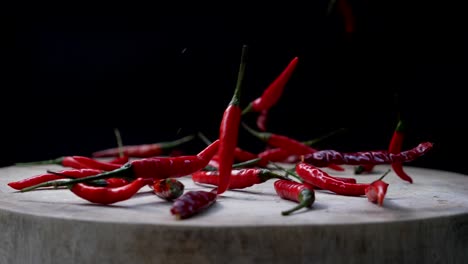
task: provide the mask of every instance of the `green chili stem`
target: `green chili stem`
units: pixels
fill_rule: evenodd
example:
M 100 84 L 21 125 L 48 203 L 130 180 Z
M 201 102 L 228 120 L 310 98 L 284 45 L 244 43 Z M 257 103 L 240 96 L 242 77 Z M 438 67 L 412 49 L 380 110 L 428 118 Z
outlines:
M 311 206 L 315 199 L 314 195 L 312 195 L 310 191 L 305 192 L 303 191 L 300 196 L 300 203 L 296 206 L 288 210 L 281 212 L 282 215 L 288 215 L 302 208 L 309 207 Z
M 195 136 L 196 135 L 189 135 L 175 140 L 174 141 L 162 142 L 160 142 L 159 145 L 164 149 L 172 148 L 187 142 L 191 141 Z
M 375 181 L 380 181 L 381 180 L 387 175 L 388 175 L 391 170 L 392 169 L 388 169 L 380 178 Z
M 330 137 L 345 131 L 347 129 L 343 128 L 339 128 L 339 129 L 332 131 L 326 134 L 314 139 L 307 141 L 302 142 L 304 145 L 311 146 L 320 142 Z
M 116 139 L 118 147 L 119 153 L 119 157 L 123 157 L 124 155 L 123 145 L 121 136 L 120 132 L 118 128 L 114 128 L 114 132 Z
M 198 132 L 197 135 L 206 145 L 210 145 L 212 143 L 202 132 Z
M 250 133 L 254 136 L 260 139 L 261 140 L 266 142 L 270 138 L 272 134 L 267 132 L 260 132 L 250 127 L 246 124 L 243 122 L 242 121 L 242 126 Z

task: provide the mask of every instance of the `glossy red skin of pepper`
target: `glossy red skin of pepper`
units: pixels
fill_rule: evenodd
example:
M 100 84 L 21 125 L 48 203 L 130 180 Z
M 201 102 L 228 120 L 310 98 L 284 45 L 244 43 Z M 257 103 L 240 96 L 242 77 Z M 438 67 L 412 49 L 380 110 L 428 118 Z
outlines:
M 374 165 L 383 164 L 390 164 L 396 162 L 410 162 L 426 154 L 434 145 L 430 142 L 424 142 L 411 149 L 395 154 L 393 154 L 387 151 L 368 151 L 344 153 L 333 150 L 321 150 L 310 154 L 304 155 L 304 161 L 312 165 L 319 167 L 325 167 L 331 164 L 339 164 L 337 165 L 346 164 L 353 165 L 376 164 Z
M 290 156 L 289 152 L 283 149 L 279 148 L 270 148 L 272 149 L 267 149 L 258 154 L 258 156 L 262 159 L 258 162 L 258 166 L 262 167 L 266 167 L 267 166 L 269 162 L 280 162 Z
M 256 124 L 259 130 L 261 131 L 265 131 L 267 130 L 266 125 L 268 117 L 268 110 L 262 110 L 258 116 L 256 122 Z
M 389 149 L 388 151 L 393 154 L 397 154 L 401 152 L 402 147 L 404 138 L 404 134 L 402 126 L 403 126 L 401 121 L 400 120 L 393 134 L 389 145 Z M 410 183 L 414 183 L 411 177 L 403 170 L 403 167 L 402 162 L 393 162 L 391 165 L 396 174 L 403 180 L 404 180 Z
M 78 183 L 73 185 L 70 189 L 73 193 L 81 198 L 93 203 L 102 204 L 106 205 L 111 204 L 129 199 L 134 195 L 142 188 L 153 181 L 149 179 L 138 178 L 126 185 L 118 187 L 96 187 L 87 185 L 83 183 Z
M 121 157 L 117 157 L 109 161 L 109 163 L 116 164 L 118 164 L 122 165 L 128 162 L 129 161 L 129 157 L 127 156 L 123 156 Z
M 111 148 L 98 151 L 92 153 L 92 157 L 115 157 L 120 155 L 121 151 L 126 156 L 138 158 L 145 158 L 158 156 L 163 154 L 165 151 L 173 148 L 191 140 L 195 137 L 191 135 L 185 137 L 174 140 L 175 141 L 162 142 L 150 144 L 130 145 L 124 146 L 121 148 Z
M 241 189 L 265 182 L 266 181 L 273 178 L 279 178 L 280 176 L 274 174 L 268 170 L 259 168 L 246 168 L 244 169 L 233 169 L 231 172 L 229 189 Z M 219 179 L 219 171 L 198 171 L 192 175 L 192 180 L 196 183 L 213 185 L 218 187 Z
M 211 191 L 211 192 L 199 190 L 200 191 L 190 191 L 185 193 L 181 196 L 175 200 L 170 210 L 171 214 L 175 216 L 179 220 L 188 218 L 205 210 L 216 202 L 217 197 L 217 193 L 215 191 Z
M 112 187 L 110 188 L 116 187 L 120 187 L 129 184 L 129 181 L 125 179 L 121 178 L 107 178 L 109 179 L 105 179 L 106 183 L 107 183 L 106 187 Z
M 295 168 L 296 172 L 303 180 L 305 182 L 318 187 L 325 190 L 328 190 L 340 195 L 353 196 L 358 196 L 365 195 L 365 190 L 370 184 L 358 184 L 346 183 L 329 176 L 326 172 L 312 165 L 303 162 L 299 162 Z
M 286 84 L 289 80 L 297 65 L 298 61 L 298 57 L 294 57 L 287 66 L 275 80 L 266 88 L 261 96 L 251 102 L 251 107 L 253 111 L 258 112 L 269 109 L 278 102 L 282 95 L 284 88 Z
M 329 177 L 331 177 L 339 181 L 346 183 L 356 184 L 357 182 L 355 178 L 339 177 L 329 175 Z M 314 185 L 314 189 L 318 189 L 316 190 L 322 189 L 322 188 L 315 186 Z
M 306 183 L 300 183 L 289 180 L 280 179 L 274 182 L 274 188 L 276 192 L 281 198 L 293 201 L 299 203 L 299 206 L 287 211 L 282 212 L 283 215 L 287 215 L 301 208 L 307 207 L 311 207 L 315 200 L 315 193 L 313 187 Z
M 380 206 L 384 205 L 383 204 L 384 198 L 386 194 L 389 184 L 381 180 L 378 180 L 373 182 L 367 187 L 365 191 L 367 197 L 369 201 L 377 204 Z
M 234 164 L 234 155 L 237 145 L 239 128 L 242 112 L 240 105 L 240 93 L 246 65 L 247 48 L 244 44 L 242 50 L 240 67 L 239 69 L 236 87 L 232 98 L 224 112 L 221 122 L 219 132 L 219 136 L 220 144 L 218 153 L 219 159 L 219 174 L 220 176 L 219 185 L 217 189 L 217 194 L 219 195 L 225 192 L 229 187 L 230 178 L 233 162 Z
M 172 200 L 176 199 L 182 195 L 185 187 L 184 184 L 176 179 L 172 178 L 166 178 L 168 179 L 163 179 L 155 181 L 151 187 L 152 187 L 154 193 L 159 197 L 165 200 Z
M 63 179 L 66 177 L 50 173 L 46 173 L 44 174 L 37 175 L 24 179 L 8 183 L 9 186 L 17 190 L 19 190 L 38 184 L 46 182 L 56 180 Z M 89 176 L 96 175 L 102 172 L 102 170 L 92 169 L 73 169 L 69 170 L 64 170 L 60 171 L 61 174 L 65 174 L 71 178 L 80 178 Z
M 123 165 L 112 163 L 99 161 L 95 159 L 83 156 L 73 156 L 74 159 L 88 168 L 104 170 L 105 171 L 111 171 L 119 168 Z

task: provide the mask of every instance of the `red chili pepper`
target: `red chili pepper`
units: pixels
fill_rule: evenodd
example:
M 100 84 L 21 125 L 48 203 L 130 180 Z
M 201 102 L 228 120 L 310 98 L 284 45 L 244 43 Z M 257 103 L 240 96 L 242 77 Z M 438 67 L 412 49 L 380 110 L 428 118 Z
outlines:
M 365 190 L 370 184 L 358 184 L 346 183 L 329 176 L 327 173 L 320 169 L 313 166 L 313 165 L 302 162 L 299 162 L 295 168 L 296 172 L 303 180 L 305 182 L 318 187 L 322 189 L 331 191 L 337 194 L 351 196 L 358 196 L 365 195 Z
M 249 187 L 258 184 L 262 183 L 270 179 L 277 178 L 284 179 L 284 177 L 273 172 L 267 169 L 255 168 L 246 168 L 242 169 L 232 169 L 230 179 L 229 189 L 241 189 Z M 192 174 L 192 180 L 196 183 L 202 184 L 206 184 L 218 186 L 219 180 L 219 171 L 199 171 Z
M 289 137 L 282 135 L 273 133 L 265 132 L 260 132 L 253 129 L 248 126 L 244 123 L 242 123 L 245 129 L 253 135 L 263 141 L 270 146 L 280 148 L 284 150 L 290 154 L 297 155 L 304 155 L 317 152 L 318 150 L 306 145 L 299 141 Z M 344 168 L 334 164 L 330 164 L 326 165 L 332 169 L 340 171 L 344 171 Z
M 281 198 L 300 203 L 298 205 L 291 209 L 282 212 L 282 215 L 288 215 L 295 211 L 296 211 L 302 208 L 311 207 L 315 200 L 315 193 L 313 187 L 305 183 L 300 183 L 289 180 L 282 180 L 278 180 L 274 182 L 274 188 L 276 192 Z
M 282 95 L 285 86 L 295 69 L 298 62 L 298 57 L 294 57 L 287 66 L 275 80 L 266 88 L 261 96 L 249 103 L 247 107 L 241 112 L 244 114 L 252 111 L 259 112 L 270 109 L 274 105 L 275 105 Z
M 81 169 L 88 168 L 87 166 L 77 161 L 76 160 L 73 156 L 65 156 L 57 158 L 48 160 L 29 162 L 17 163 L 14 165 L 21 166 L 46 165 L 51 164 L 59 165 L 76 169 Z
M 176 199 L 182 195 L 185 187 L 183 183 L 174 178 L 168 178 L 166 179 L 162 179 L 155 181 L 153 185 L 151 186 L 153 190 L 154 193 L 159 197 L 166 200 L 172 200 Z
M 162 142 L 150 144 L 132 145 L 122 146 L 122 148 L 113 148 L 97 151 L 91 154 L 94 157 L 114 157 L 119 156 L 121 150 L 125 156 L 141 158 L 145 158 L 158 156 L 162 154 L 166 151 L 185 143 L 190 141 L 196 136 L 190 135 L 178 139 L 173 141 Z
M 404 129 L 403 122 L 400 120 L 397 125 L 392 136 L 389 146 L 389 150 L 388 151 L 393 154 L 397 154 L 401 152 L 402 147 L 404 138 Z M 402 162 L 393 162 L 391 165 L 396 174 L 402 179 L 410 183 L 414 183 L 411 177 L 403 170 Z
M 324 167 L 333 164 L 347 164 L 352 165 L 375 164 L 389 164 L 397 162 L 410 162 L 422 156 L 432 149 L 433 145 L 431 142 L 424 142 L 411 149 L 395 154 L 390 153 L 387 151 L 365 151 L 359 152 L 343 153 L 333 150 L 322 150 L 310 154 L 304 155 L 304 161 L 318 167 Z
M 21 190 L 23 192 L 32 190 L 37 188 L 54 186 L 54 187 L 70 185 L 75 183 L 92 181 L 100 179 L 115 178 L 113 177 L 134 179 L 139 178 L 149 178 L 154 180 L 158 179 L 173 178 L 189 175 L 206 167 L 211 159 L 218 150 L 218 147 L 221 141 L 217 140 L 196 155 L 172 157 L 144 158 L 132 161 L 112 171 L 107 171 L 93 176 L 76 179 L 65 182 L 61 181 L 58 182 L 52 181 L 32 186 Z
M 233 97 L 224 112 L 220 126 L 219 135 L 220 144 L 218 153 L 219 157 L 219 169 L 220 179 L 219 186 L 217 190 L 218 195 L 223 193 L 228 189 L 232 166 L 234 159 L 234 153 L 237 146 L 239 127 L 241 117 L 240 98 L 241 89 L 246 65 L 247 53 L 247 47 L 245 44 L 242 49 L 241 59 L 237 82 Z
M 375 164 L 362 164 L 364 165 L 359 165 L 354 168 L 354 174 L 372 173 L 370 172 L 372 172 L 375 166 Z
M 388 173 L 391 170 L 388 170 L 384 175 L 377 180 L 372 182 L 365 190 L 366 195 L 369 201 L 375 203 L 376 203 L 381 206 L 383 205 L 383 201 L 386 194 L 387 190 L 389 184 L 384 182 L 383 179 Z
M 175 200 L 170 210 L 171 214 L 175 216 L 179 220 L 188 218 L 194 215 L 203 211 L 215 203 L 217 196 L 217 194 L 215 190 L 209 192 L 200 190 L 198 191 L 190 191 L 185 193 L 181 196 Z
M 252 160 L 257 158 L 257 155 L 253 153 L 240 148 L 241 147 L 236 147 L 234 150 L 234 160 L 237 162 L 242 162 Z M 212 143 L 203 133 L 199 132 L 198 135 L 200 139 L 208 145 Z M 216 166 L 212 166 L 217 168 L 219 164 L 219 155 L 216 154 L 213 158 L 214 162 L 212 163 Z
M 130 198 L 134 195 L 143 187 L 154 180 L 146 178 L 138 178 L 126 185 L 118 187 L 100 187 L 90 186 L 83 183 L 77 183 L 73 185 L 70 189 L 74 194 L 84 199 L 93 203 L 103 204 L 107 205 L 126 200 Z
M 106 171 L 111 171 L 119 168 L 123 165 L 108 162 L 104 162 L 96 160 L 95 159 L 83 156 L 73 156 L 74 159 L 78 162 L 82 164 L 87 168 L 98 169 Z
M 65 176 L 49 173 L 37 175 L 28 178 L 17 181 L 7 183 L 9 186 L 17 190 L 19 190 L 33 186 L 39 184 L 47 182 L 66 178 Z M 67 175 L 68 178 L 80 178 L 89 176 L 96 175 L 102 172 L 102 170 L 92 169 L 74 169 L 70 170 L 63 170 L 58 173 Z
M 121 157 L 117 157 L 109 161 L 109 163 L 116 164 L 118 164 L 122 165 L 128 162 L 129 161 L 129 157 L 127 156 L 123 156 Z

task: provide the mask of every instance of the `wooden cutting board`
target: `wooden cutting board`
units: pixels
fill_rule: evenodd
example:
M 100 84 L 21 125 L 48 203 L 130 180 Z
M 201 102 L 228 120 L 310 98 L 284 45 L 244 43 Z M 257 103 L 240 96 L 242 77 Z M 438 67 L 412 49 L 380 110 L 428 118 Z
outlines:
M 351 197 L 336 195 L 326 191 L 316 191 L 316 201 L 311 209 L 299 211 L 289 216 L 282 216 L 281 211 L 291 208 L 297 204 L 278 197 L 273 188 L 273 180 L 242 190 L 225 192 L 212 207 L 198 215 L 186 220 L 176 220 L 170 213 L 171 203 L 158 198 L 147 186 L 129 200 L 106 206 L 93 204 L 78 197 L 66 189 L 37 190 L 21 194 L 8 186 L 9 182 L 44 173 L 47 169 L 58 170 L 63 168 L 53 165 L 29 167 L 6 167 L 0 169 L 0 263 L 114 263 L 296 263 L 468 263 L 468 176 L 450 172 L 412 167 L 405 167 L 406 172 L 413 177 L 414 183 L 410 184 L 401 180 L 392 171 L 384 180 L 390 184 L 383 207 L 369 202 L 366 197 Z M 346 172 L 337 172 L 325 169 L 333 175 L 345 177 L 355 177 L 360 182 L 370 182 L 376 179 L 390 167 L 384 165 L 376 166 L 376 173 L 371 175 L 353 175 L 352 167 L 346 167 Z M 209 186 L 194 185 L 189 175 L 180 179 L 186 186 L 186 190 L 211 190 Z

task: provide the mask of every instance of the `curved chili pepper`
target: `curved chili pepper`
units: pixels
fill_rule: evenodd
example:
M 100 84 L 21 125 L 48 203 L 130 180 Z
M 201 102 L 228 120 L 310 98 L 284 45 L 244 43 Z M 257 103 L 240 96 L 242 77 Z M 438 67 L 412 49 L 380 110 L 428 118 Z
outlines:
M 216 202 L 217 194 L 214 190 L 209 192 L 200 190 L 198 191 L 190 191 L 185 193 L 181 196 L 175 200 L 170 210 L 171 214 L 175 216 L 179 220 L 188 218 L 194 215 L 203 211 L 212 205 Z
M 87 168 L 98 169 L 106 171 L 111 171 L 119 168 L 123 165 L 108 162 L 104 162 L 96 160 L 95 159 L 83 156 L 73 156 L 74 159 L 78 162 L 82 164 Z
M 64 157 L 59 157 L 54 159 L 38 161 L 17 163 L 14 165 L 19 166 L 23 166 L 44 165 L 49 165 L 47 164 L 55 165 L 59 165 L 76 169 L 82 169 L 87 168 L 89 167 L 79 162 L 72 156 L 62 156 Z
M 270 179 L 277 178 L 283 179 L 286 178 L 273 172 L 267 169 L 255 168 L 246 168 L 242 169 L 232 169 L 230 179 L 229 189 L 241 189 L 265 182 Z M 192 180 L 196 183 L 203 184 L 207 184 L 211 185 L 218 186 L 219 182 L 219 171 L 199 171 L 192 174 Z
M 365 190 L 370 184 L 358 184 L 346 183 L 329 176 L 327 173 L 320 169 L 304 162 L 299 162 L 295 168 L 296 172 L 303 180 L 305 182 L 318 187 L 322 189 L 331 191 L 337 194 L 351 196 L 358 196 L 365 195 Z
M 162 179 L 155 181 L 153 185 L 150 187 L 152 188 L 154 193 L 159 197 L 165 200 L 172 200 L 176 199 L 182 195 L 185 187 L 183 183 L 174 178 L 168 178 L 166 179 Z
M 322 150 L 310 154 L 304 155 L 304 161 L 312 165 L 319 167 L 325 167 L 331 164 L 339 164 L 337 165 L 346 164 L 352 165 L 375 164 L 390 164 L 396 162 L 410 162 L 422 156 L 432 149 L 433 145 L 431 142 L 424 142 L 411 149 L 395 154 L 390 153 L 387 151 L 365 151 L 359 152 L 343 153 L 333 150 Z
M 267 132 L 260 132 L 253 129 L 248 126 L 244 123 L 242 123 L 243 127 L 254 136 L 265 142 L 267 144 L 274 147 L 280 148 L 284 150 L 290 154 L 299 155 L 304 155 L 317 152 L 318 150 L 306 145 L 301 142 L 289 137 L 283 135 Z M 344 171 L 345 169 L 335 164 L 331 163 L 327 165 L 332 169 L 340 171 Z
M 288 215 L 302 208 L 311 207 L 315 200 L 315 193 L 313 187 L 307 184 L 295 182 L 290 180 L 278 180 L 274 182 L 274 188 L 276 192 L 281 198 L 300 203 L 293 208 L 286 211 L 281 211 L 282 215 Z
M 234 160 L 237 162 L 242 162 L 252 160 L 257 158 L 257 155 L 253 153 L 246 150 L 239 148 L 241 147 L 236 147 L 234 150 Z M 203 133 L 199 132 L 198 135 L 200 139 L 208 145 L 212 143 Z M 216 154 L 213 158 L 215 166 L 213 167 L 218 167 L 219 163 L 219 155 Z
M 397 154 L 401 152 L 402 147 L 404 138 L 404 129 L 403 122 L 400 120 L 397 125 L 393 133 L 391 140 L 389 144 L 389 149 L 388 151 L 393 154 Z M 396 174 L 402 179 L 410 183 L 414 183 L 411 177 L 403 170 L 402 162 L 393 162 L 391 165 Z
M 383 179 L 390 171 L 389 169 L 385 174 L 375 181 L 374 181 L 365 189 L 365 193 L 367 197 L 370 202 L 376 203 L 380 206 L 384 205 L 383 204 L 383 201 L 386 194 L 387 190 L 389 184 L 384 182 Z
M 135 194 L 143 187 L 153 181 L 152 179 L 144 178 L 138 178 L 126 185 L 118 187 L 100 187 L 90 186 L 83 183 L 78 183 L 74 184 L 70 189 L 74 194 L 84 199 L 93 203 L 103 204 L 107 205 L 126 200 L 130 198 Z
M 111 171 L 106 171 L 96 175 L 68 181 L 49 181 L 22 189 L 21 192 L 24 192 L 36 189 L 37 188 L 54 186 L 52 187 L 64 186 L 81 182 L 87 182 L 100 179 L 115 178 L 113 177 L 134 179 L 139 178 L 149 178 L 154 180 L 158 179 L 173 178 L 189 175 L 206 167 L 211 159 L 218 150 L 219 142 L 221 141 L 217 140 L 196 155 L 187 156 L 169 157 L 147 158 L 131 161 L 115 170 Z
M 121 150 L 125 156 L 140 158 L 145 158 L 158 156 L 162 154 L 166 151 L 185 143 L 190 141 L 196 136 L 190 135 L 172 141 L 162 142 L 150 144 L 132 145 L 122 146 L 120 150 L 120 148 L 113 148 L 97 151 L 92 154 L 93 157 L 112 157 L 119 156 Z
M 7 183 L 11 187 L 17 190 L 19 190 L 47 182 L 66 178 L 65 176 L 49 173 L 45 173 L 43 174 L 37 175 L 24 179 L 17 181 Z M 58 173 L 67 175 L 68 178 L 80 178 L 89 176 L 96 175 L 102 172 L 102 170 L 92 169 L 74 169 L 70 170 L 63 170 Z
M 224 112 L 220 126 L 219 135 L 220 144 L 218 154 L 220 159 L 219 162 L 219 171 L 220 177 L 219 186 L 217 190 L 218 195 L 223 193 L 228 189 L 232 166 L 234 159 L 234 154 L 238 139 L 239 125 L 241 117 L 240 98 L 243 79 L 246 65 L 247 53 L 247 47 L 245 44 L 242 49 L 241 59 L 237 82 L 233 97 Z
M 275 105 L 280 98 L 283 92 L 285 86 L 295 69 L 298 62 L 298 57 L 294 57 L 287 66 L 281 73 L 264 91 L 262 95 L 251 102 L 248 105 L 242 112 L 242 115 L 252 111 L 259 112 L 270 109 L 274 105 Z

